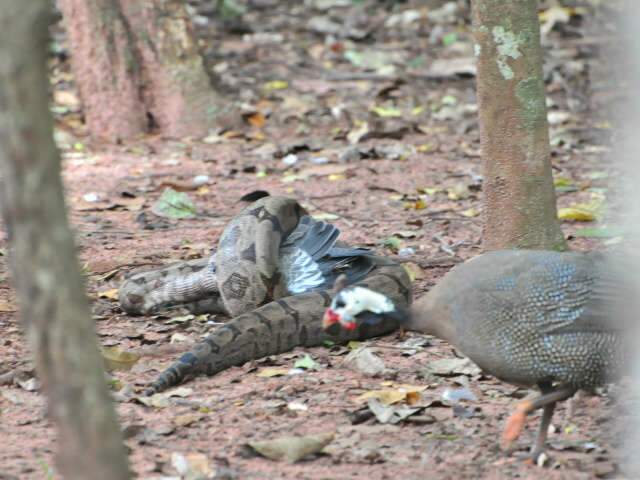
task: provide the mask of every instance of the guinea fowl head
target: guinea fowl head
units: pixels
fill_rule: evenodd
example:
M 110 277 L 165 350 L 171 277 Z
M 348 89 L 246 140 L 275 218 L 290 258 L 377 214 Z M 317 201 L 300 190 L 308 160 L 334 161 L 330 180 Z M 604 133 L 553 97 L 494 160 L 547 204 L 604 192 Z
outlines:
M 330 306 L 325 312 L 323 319 L 323 329 L 330 334 L 336 334 L 341 327 L 348 330 L 355 330 L 359 325 L 378 323 L 384 317 L 397 318 L 400 322 L 403 316 L 390 299 L 384 295 L 366 288 L 356 286 L 346 288 L 338 292 L 333 299 Z

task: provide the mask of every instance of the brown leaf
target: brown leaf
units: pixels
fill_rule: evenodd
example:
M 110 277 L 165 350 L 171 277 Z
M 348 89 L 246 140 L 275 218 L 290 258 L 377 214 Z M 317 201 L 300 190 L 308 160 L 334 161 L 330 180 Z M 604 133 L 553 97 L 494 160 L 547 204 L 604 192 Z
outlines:
M 10 302 L 6 301 L 0 301 L 0 312 L 14 312 L 17 310 L 14 304 Z
M 318 453 L 334 439 L 335 434 L 333 432 L 313 435 L 283 437 L 270 440 L 251 442 L 246 445 L 261 455 L 272 460 L 284 460 L 290 463 L 294 463 L 311 454 Z
M 134 364 L 139 360 L 139 355 L 129 352 L 121 350 L 115 347 L 104 347 L 102 350 L 102 354 L 105 360 L 105 367 L 107 371 L 120 370 L 126 371 L 131 369 Z
M 263 368 L 256 374 L 258 377 L 271 378 L 269 377 L 283 376 L 288 375 L 289 371 L 289 369 L 285 368 Z
M 181 427 L 188 426 L 198 421 L 202 418 L 202 414 L 189 413 L 181 415 L 174 416 L 173 422 L 176 426 Z
M 251 125 L 257 128 L 263 128 L 266 122 L 266 118 L 263 113 L 259 112 L 255 112 L 247 117 L 247 122 Z
M 105 290 L 98 292 L 99 299 L 100 298 L 105 298 L 113 301 L 117 301 L 118 299 L 118 290 L 119 289 L 116 288 L 112 289 Z
M 215 470 L 212 468 L 206 455 L 202 453 L 192 453 L 182 454 L 177 452 L 173 452 L 171 458 L 171 465 L 175 468 L 182 478 L 189 479 L 199 479 L 212 478 Z

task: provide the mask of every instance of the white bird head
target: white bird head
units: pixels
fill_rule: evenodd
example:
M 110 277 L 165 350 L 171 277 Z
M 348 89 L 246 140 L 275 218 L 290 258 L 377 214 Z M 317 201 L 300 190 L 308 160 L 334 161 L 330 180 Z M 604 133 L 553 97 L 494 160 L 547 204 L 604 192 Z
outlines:
M 346 288 L 338 292 L 333 299 L 330 306 L 325 312 L 323 320 L 323 330 L 335 329 L 336 325 L 348 330 L 352 330 L 356 329 L 359 323 L 377 323 L 385 316 L 394 316 L 397 312 L 396 308 L 392 301 L 384 295 L 363 287 L 356 286 Z

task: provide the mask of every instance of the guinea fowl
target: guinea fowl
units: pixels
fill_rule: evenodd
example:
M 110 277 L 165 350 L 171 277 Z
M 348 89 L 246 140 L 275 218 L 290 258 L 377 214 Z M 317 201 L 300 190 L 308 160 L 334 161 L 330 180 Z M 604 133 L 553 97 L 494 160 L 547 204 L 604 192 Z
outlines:
M 523 386 L 537 386 L 541 393 L 535 399 L 522 401 L 508 419 L 502 436 L 503 446 L 507 449 L 522 431 L 528 414 L 539 408 L 544 408 L 539 431 L 531 452 L 534 457 L 542 452 L 556 403 L 572 396 L 579 389 L 590 390 L 615 378 L 625 357 L 621 324 L 615 310 L 617 300 L 623 297 L 624 279 L 610 262 L 611 258 L 600 253 L 565 253 L 546 251 L 509 250 L 486 253 L 454 268 L 431 290 L 408 309 L 396 306 L 383 295 L 361 287 L 347 288 L 337 293 L 324 317 L 323 326 L 328 333 L 343 328 L 352 329 L 379 321 L 384 317 L 394 318 L 404 328 L 436 336 L 455 346 L 486 372 L 506 382 Z

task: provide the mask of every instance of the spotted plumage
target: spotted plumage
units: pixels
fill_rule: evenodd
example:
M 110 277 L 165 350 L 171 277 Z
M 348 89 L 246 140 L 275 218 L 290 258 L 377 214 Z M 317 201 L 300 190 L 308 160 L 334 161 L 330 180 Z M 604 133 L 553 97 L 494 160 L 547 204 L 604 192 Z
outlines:
M 369 324 L 383 316 L 396 319 L 406 328 L 438 336 L 455 346 L 487 372 L 503 380 L 514 384 L 539 387 L 544 394 L 526 408 L 545 407 L 541 431 L 533 451 L 539 452 L 542 448 L 555 402 L 571 395 L 578 389 L 590 389 L 616 378 L 627 355 L 623 325 L 617 309 L 620 299 L 631 298 L 620 268 L 614 258 L 598 253 L 566 253 L 543 251 L 512 250 L 486 253 L 452 269 L 438 284 L 407 311 L 401 306 L 388 307 L 368 297 L 354 294 L 357 290 L 349 287 L 336 295 L 330 308 L 325 314 L 325 328 L 334 330 L 337 323 L 352 329 L 352 323 Z M 512 441 L 521 427 L 522 416 L 517 416 L 508 424 L 505 440 Z

